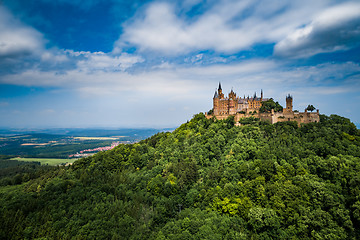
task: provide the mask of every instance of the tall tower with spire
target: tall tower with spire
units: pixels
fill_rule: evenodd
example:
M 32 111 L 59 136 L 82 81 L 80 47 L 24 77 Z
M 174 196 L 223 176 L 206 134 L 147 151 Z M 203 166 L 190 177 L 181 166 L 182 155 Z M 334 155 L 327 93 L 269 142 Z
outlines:
M 219 81 L 219 86 L 217 90 L 215 90 L 215 93 L 213 99 L 213 107 L 214 115 L 216 115 L 220 114 L 220 99 L 223 99 L 224 97 L 223 93 L 222 92 L 221 84 Z
M 218 94 L 219 98 L 222 99 L 224 98 L 224 94 L 222 92 L 221 84 L 219 81 Z

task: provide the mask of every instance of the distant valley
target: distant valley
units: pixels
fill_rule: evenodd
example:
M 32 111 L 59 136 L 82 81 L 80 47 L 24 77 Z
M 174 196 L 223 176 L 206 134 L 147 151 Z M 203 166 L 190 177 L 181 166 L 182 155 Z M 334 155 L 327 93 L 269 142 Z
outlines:
M 13 157 L 40 158 L 58 158 L 63 159 L 84 157 L 92 154 L 95 152 L 110 149 L 114 146 L 125 143 L 134 143 L 149 137 L 161 131 L 170 131 L 173 129 L 70 129 L 61 128 L 57 129 L 0 129 L 0 155 L 4 155 Z

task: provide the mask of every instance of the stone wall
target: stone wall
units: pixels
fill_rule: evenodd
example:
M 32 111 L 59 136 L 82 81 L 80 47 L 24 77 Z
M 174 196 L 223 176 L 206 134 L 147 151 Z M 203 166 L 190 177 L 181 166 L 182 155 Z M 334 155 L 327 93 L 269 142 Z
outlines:
M 260 120 L 269 122 L 272 124 L 279 122 L 293 121 L 297 122 L 299 126 L 303 123 L 319 122 L 320 120 L 319 113 L 318 109 L 317 112 L 311 112 L 311 113 L 306 111 L 304 112 L 281 112 L 261 113 L 257 113 L 253 114 L 245 113 L 236 113 L 235 115 L 231 114 L 231 115 L 227 114 L 219 115 L 211 115 L 205 114 L 207 118 L 211 119 L 209 118 L 215 117 L 219 120 L 223 120 L 229 117 L 230 116 L 234 116 L 234 119 L 236 123 L 240 121 L 241 118 L 250 117 L 260 118 Z

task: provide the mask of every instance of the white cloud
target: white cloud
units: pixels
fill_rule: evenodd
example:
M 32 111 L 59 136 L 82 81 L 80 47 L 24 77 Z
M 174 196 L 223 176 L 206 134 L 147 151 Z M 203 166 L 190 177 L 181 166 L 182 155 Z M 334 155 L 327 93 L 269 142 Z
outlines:
M 69 61 L 69 59 L 66 55 L 59 51 L 45 51 L 41 56 L 41 61 L 43 62 L 47 62 L 51 61 L 57 63 L 59 63 Z
M 310 23 L 294 31 L 285 38 L 276 44 L 274 51 L 276 55 L 299 58 L 311 56 L 319 53 L 330 52 L 348 49 L 360 43 L 360 3 L 346 3 L 329 8 L 322 12 Z
M 133 66 L 134 64 L 143 62 L 144 61 L 143 57 L 131 55 L 123 52 L 120 56 L 111 56 L 110 54 L 106 54 L 102 52 L 96 52 L 94 53 L 88 53 L 84 54 L 85 59 L 77 62 L 78 69 L 82 71 L 91 72 L 100 70 L 103 71 L 124 71 L 129 68 Z M 79 56 L 77 53 L 74 54 Z
M 237 1 L 225 0 L 223 1 L 218 1 L 208 10 L 199 16 L 191 17 L 180 16 L 177 12 L 175 6 L 165 2 L 151 4 L 143 14 L 138 14 L 124 26 L 124 32 L 115 45 L 115 49 L 129 45 L 138 47 L 140 51 L 156 51 L 166 55 L 185 54 L 192 51 L 209 50 L 226 53 L 234 53 L 248 48 L 257 43 L 271 43 L 276 42 L 282 39 L 291 31 L 302 25 L 307 24 L 319 10 L 326 6 L 326 2 L 320 1 L 315 2 L 310 0 L 286 2 L 284 1 Z
M 204 56 L 204 54 L 197 54 L 194 56 L 185 58 L 184 61 L 185 62 L 189 62 L 194 64 L 195 63 L 202 63 L 202 60 Z
M 0 58 L 16 58 L 22 57 L 27 55 L 36 54 L 36 55 L 42 52 L 45 41 L 42 34 L 36 30 L 31 27 L 27 26 L 23 24 L 11 14 L 10 15 L 9 11 L 2 6 L 0 6 Z
M 101 52 L 75 51 L 69 49 L 65 50 L 54 47 L 50 49 L 46 49 L 45 45 L 46 41 L 41 33 L 31 27 L 24 24 L 13 16 L 5 7 L 0 6 L 0 71 L 4 76 L 7 73 L 17 73 L 24 72 L 24 77 L 32 77 L 32 73 L 45 72 L 40 74 L 38 80 L 23 79 L 24 85 L 31 85 L 35 82 L 44 83 L 47 85 L 59 85 L 68 71 L 83 71 L 88 73 L 98 71 L 125 71 L 137 63 L 145 61 L 141 56 L 120 52 L 107 53 Z M 45 81 L 42 77 L 51 75 L 52 74 L 59 75 L 55 83 L 50 83 L 52 77 Z M 14 84 L 18 84 L 15 80 Z

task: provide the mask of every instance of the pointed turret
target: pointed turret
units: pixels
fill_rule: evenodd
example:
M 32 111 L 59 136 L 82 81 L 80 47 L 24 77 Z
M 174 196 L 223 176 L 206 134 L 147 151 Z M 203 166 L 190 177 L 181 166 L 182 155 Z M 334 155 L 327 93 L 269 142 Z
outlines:
M 219 81 L 218 94 L 219 98 L 222 99 L 224 98 L 224 94 L 222 92 L 221 84 Z
M 213 98 L 218 98 L 218 94 L 216 90 L 215 89 L 215 93 Z
M 261 88 L 261 101 L 263 98 L 263 90 Z
M 236 94 L 233 90 L 232 88 L 229 94 L 229 99 L 231 99 L 235 100 L 236 98 Z

